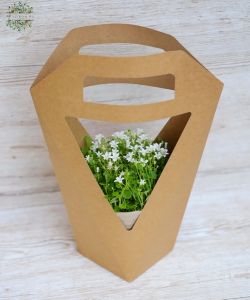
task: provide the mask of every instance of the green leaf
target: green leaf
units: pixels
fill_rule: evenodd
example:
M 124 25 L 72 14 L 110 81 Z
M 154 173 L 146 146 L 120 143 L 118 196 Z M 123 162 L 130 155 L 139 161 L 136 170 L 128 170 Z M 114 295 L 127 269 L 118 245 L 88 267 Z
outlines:
M 115 197 L 119 197 L 120 195 L 120 193 L 116 191 L 111 194 Z
M 87 147 L 90 148 L 90 147 L 92 143 L 92 138 L 90 136 L 86 135 L 84 138 L 84 142 Z
M 121 203 L 119 206 L 119 208 L 123 210 L 127 210 L 128 207 L 126 203 Z
M 132 196 L 132 194 L 130 190 L 128 189 L 124 189 L 122 192 L 122 196 L 126 199 L 130 199 Z
M 84 144 L 82 148 L 81 148 L 83 155 L 87 155 L 92 143 L 92 138 L 90 136 L 86 135 L 83 140 L 84 140 Z
M 157 176 L 156 172 L 152 170 L 150 173 L 150 177 L 153 179 L 156 179 L 157 177 Z

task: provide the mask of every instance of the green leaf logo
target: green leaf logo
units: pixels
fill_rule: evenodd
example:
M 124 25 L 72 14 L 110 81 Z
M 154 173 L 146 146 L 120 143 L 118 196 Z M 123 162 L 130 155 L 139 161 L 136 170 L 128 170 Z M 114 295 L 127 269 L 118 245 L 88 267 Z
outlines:
M 10 28 L 14 30 L 19 32 L 23 31 L 32 26 L 32 19 L 33 7 L 32 7 L 27 3 L 23 1 L 17 1 L 12 4 L 12 5 L 8 7 L 6 25 Z

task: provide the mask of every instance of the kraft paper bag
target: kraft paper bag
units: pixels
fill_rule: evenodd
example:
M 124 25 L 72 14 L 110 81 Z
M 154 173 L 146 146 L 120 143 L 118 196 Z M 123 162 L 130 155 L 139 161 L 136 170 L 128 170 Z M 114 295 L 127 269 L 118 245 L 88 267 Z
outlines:
M 57 178 L 68 213 L 79 252 L 127 281 L 132 281 L 173 249 L 212 121 L 223 86 L 221 82 L 204 67 L 174 38 L 167 34 L 139 26 L 124 24 L 108 24 L 76 28 L 68 33 L 51 55 L 32 85 L 31 92 Z M 157 136 L 168 142 L 171 155 L 146 204 L 131 230 L 126 229 L 104 196 L 80 150 L 84 136 L 88 134 L 77 118 L 119 123 L 142 122 L 171 118 Z M 133 83 L 175 90 L 175 99 L 142 105 L 115 105 L 83 101 L 83 85 L 88 86 L 115 82 L 124 83 Z M 82 46 L 103 43 L 126 43 L 141 44 L 161 48 L 164 52 L 154 55 L 131 57 L 110 57 L 90 55 L 80 55 L 79 50 Z

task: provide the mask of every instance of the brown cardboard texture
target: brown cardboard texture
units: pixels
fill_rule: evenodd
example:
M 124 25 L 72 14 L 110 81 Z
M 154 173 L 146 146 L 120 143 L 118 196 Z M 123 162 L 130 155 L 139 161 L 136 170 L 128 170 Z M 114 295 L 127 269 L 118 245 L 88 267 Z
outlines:
M 124 24 L 107 24 L 78 28 L 69 32 L 52 54 L 31 87 L 32 95 L 63 197 L 67 209 L 79 252 L 127 281 L 133 280 L 170 251 L 174 246 L 188 199 L 222 89 L 223 84 L 185 50 L 176 39 L 167 34 L 139 26 Z M 132 229 L 128 230 L 123 226 L 107 201 L 79 149 L 86 131 L 78 120 L 80 118 L 120 123 L 143 122 L 162 119 L 171 117 L 158 136 L 169 142 L 171 155 L 144 208 Z M 171 89 L 175 89 L 175 99 L 142 105 L 114 105 L 83 101 L 83 83 L 87 86 L 113 82 L 134 83 Z M 78 50 L 85 45 L 117 42 L 147 45 L 163 49 L 163 53 L 148 56 L 120 57 L 80 55 Z

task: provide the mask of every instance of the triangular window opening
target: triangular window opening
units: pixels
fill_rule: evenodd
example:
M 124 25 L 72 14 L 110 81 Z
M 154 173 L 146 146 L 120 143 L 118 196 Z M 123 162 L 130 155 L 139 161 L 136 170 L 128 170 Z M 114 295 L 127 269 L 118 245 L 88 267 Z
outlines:
M 88 136 L 93 137 L 97 134 L 103 134 L 103 136 L 110 136 L 115 132 L 128 129 L 135 130 L 141 127 L 147 135 L 153 140 L 159 140 L 167 142 L 168 156 L 166 160 L 166 165 L 162 166 L 162 172 L 167 166 L 167 161 L 170 157 L 192 113 L 186 113 L 161 120 L 140 123 L 118 124 L 112 124 L 109 122 L 87 120 L 70 117 L 65 118 L 79 146 L 79 152 L 80 148 L 84 146 L 84 143 L 88 142 L 88 138 L 84 140 L 84 136 Z M 139 181 L 127 189 L 122 189 L 123 193 L 122 196 L 115 192 L 115 188 L 117 185 L 117 190 L 121 192 L 121 187 L 120 185 L 124 183 L 124 173 L 121 177 L 118 173 L 113 183 L 112 190 L 114 190 L 114 198 L 109 197 L 109 202 L 112 207 L 115 205 L 111 201 L 119 201 L 118 197 L 127 197 L 126 201 L 130 201 L 131 193 L 131 188 L 138 187 Z M 114 212 L 127 230 L 131 230 L 140 216 L 141 210 L 135 210 L 131 212 L 121 211 Z M 99 184 L 105 196 L 105 188 L 103 185 L 103 175 L 100 174 L 100 179 L 97 173 L 93 174 L 93 166 L 89 168 L 92 169 L 92 173 L 96 180 L 97 184 Z M 154 186 L 150 186 L 151 188 L 150 192 L 147 196 L 147 202 L 160 176 L 154 183 Z M 145 172 L 149 170 L 145 159 Z M 141 178 L 140 184 L 144 185 L 144 179 Z M 82 154 L 84 159 L 86 159 L 87 155 Z M 133 199 L 131 199 L 131 203 L 133 203 Z M 112 168 L 111 163 L 109 168 Z M 95 169 L 96 172 L 99 169 Z

